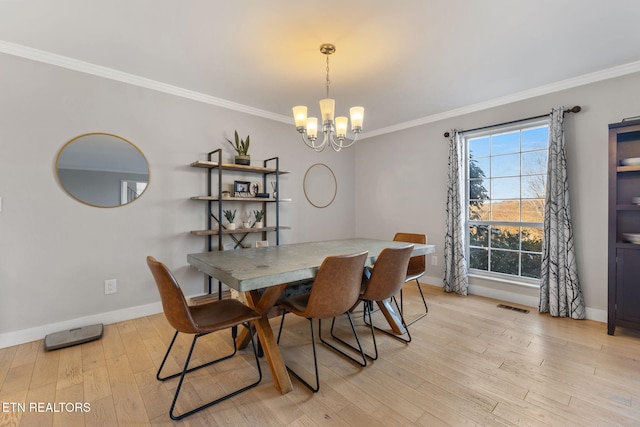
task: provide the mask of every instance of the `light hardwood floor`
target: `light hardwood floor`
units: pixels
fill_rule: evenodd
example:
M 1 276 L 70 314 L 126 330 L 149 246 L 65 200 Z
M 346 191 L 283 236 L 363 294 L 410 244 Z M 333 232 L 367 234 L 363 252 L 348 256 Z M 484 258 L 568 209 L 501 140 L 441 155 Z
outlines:
M 439 287 L 426 286 L 430 315 L 411 326 L 413 341 L 408 345 L 378 334 L 379 359 L 363 369 L 319 345 L 321 390 L 314 395 L 294 379 L 294 391 L 282 396 L 274 389 L 266 363 L 262 360 L 264 379 L 258 387 L 177 423 L 186 426 L 357 426 L 528 425 L 577 426 L 640 425 L 640 332 L 618 329 L 616 336 L 607 336 L 605 323 L 550 318 L 531 307 L 528 315 L 495 307 L 499 301 L 473 296 L 464 297 L 443 293 Z M 0 350 L 0 426 L 116 426 L 173 425 L 167 414 L 177 380 L 159 383 L 154 375 L 173 332 L 162 314 L 106 326 L 102 340 L 45 353 L 42 340 Z M 197 404 L 227 390 L 239 381 L 252 379 L 249 351 L 244 350 L 232 361 L 194 372 L 183 388 L 185 400 Z M 313 376 L 307 320 L 288 315 L 281 344 L 286 363 L 302 363 Z M 194 363 L 228 348 L 229 333 L 220 333 L 201 338 Z M 31 412 L 29 404 L 89 403 L 90 412 Z M 422 307 L 414 284 L 405 286 L 406 313 Z M 179 354 L 185 355 L 190 338 L 180 339 Z M 363 342 L 371 344 L 366 329 L 358 328 Z M 170 360 L 168 369 L 177 369 L 181 360 Z M 16 406 L 11 410 L 10 403 L 25 404 L 25 412 Z

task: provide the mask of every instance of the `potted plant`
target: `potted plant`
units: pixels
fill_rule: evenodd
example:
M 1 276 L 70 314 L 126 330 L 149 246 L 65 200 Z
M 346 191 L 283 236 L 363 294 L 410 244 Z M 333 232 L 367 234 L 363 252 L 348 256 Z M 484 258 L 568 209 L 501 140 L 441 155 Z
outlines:
M 233 222 L 235 218 L 236 212 L 235 208 L 234 210 L 224 210 L 223 213 L 225 217 L 229 223 L 227 227 L 227 229 L 231 230 L 235 230 L 236 226 L 234 222 Z
M 255 218 L 256 222 L 255 220 L 254 227 L 257 228 L 262 228 L 263 226 L 264 210 L 255 210 L 253 211 Z
M 250 156 L 248 153 L 250 142 L 250 136 L 248 135 L 244 140 L 239 137 L 237 130 L 235 132 L 235 143 L 228 139 L 227 140 L 235 150 L 237 154 L 234 159 L 235 164 L 244 165 L 250 165 Z

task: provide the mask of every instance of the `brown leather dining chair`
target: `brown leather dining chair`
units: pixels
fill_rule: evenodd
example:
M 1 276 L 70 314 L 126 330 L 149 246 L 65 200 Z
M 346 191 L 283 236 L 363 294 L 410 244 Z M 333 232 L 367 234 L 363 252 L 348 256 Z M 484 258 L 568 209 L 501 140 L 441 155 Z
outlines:
M 428 306 L 418 279 L 424 275 L 426 270 L 426 255 L 421 255 L 419 256 L 411 257 L 407 270 L 405 281 L 406 284 L 415 280 L 425 309 L 425 311 L 415 318 L 409 321 L 406 325 L 410 325 L 423 318 L 428 314 Z M 417 244 L 427 244 L 427 237 L 425 234 L 407 233 L 396 233 L 393 240 L 398 241 Z M 402 287 L 400 290 L 400 309 L 404 314 Z
M 170 324 L 176 331 L 157 372 L 156 377 L 159 381 L 180 377 L 169 412 L 171 419 L 179 420 L 218 403 L 258 385 L 262 378 L 262 374 L 252 333 L 251 338 L 258 374 L 258 379 L 254 382 L 225 395 L 182 414 L 177 416 L 174 411 L 186 374 L 195 370 L 200 369 L 233 357 L 237 351 L 235 340 L 238 325 L 243 325 L 249 328 L 251 322 L 262 317 L 249 307 L 234 299 L 218 300 L 195 306 L 189 306 L 179 285 L 170 271 L 165 265 L 148 255 L 147 262 L 156 283 L 161 297 L 164 314 Z M 232 329 L 233 352 L 214 360 L 195 367 L 188 368 L 197 339 L 207 334 L 225 329 Z M 161 378 L 161 372 L 179 333 L 192 334 L 193 339 L 182 371 Z
M 283 310 L 277 341 L 279 344 L 286 312 L 290 313 L 309 319 L 314 360 L 315 376 L 315 386 L 306 381 L 297 373 L 287 366 L 288 371 L 315 393 L 320 387 L 313 321 L 318 318 L 318 336 L 323 344 L 353 361 L 361 366 L 366 366 L 366 359 L 349 310 L 358 300 L 364 266 L 367 255 L 366 251 L 354 254 L 326 257 L 317 273 L 310 292 L 290 296 L 278 302 Z M 342 314 L 346 314 L 350 322 L 352 331 L 355 337 L 362 361 L 357 360 L 334 346 L 322 338 L 321 321 L 326 318 L 333 318 Z
M 371 332 L 374 347 L 375 355 L 365 355 L 375 361 L 378 357 L 378 352 L 374 329 L 378 330 L 407 343 L 411 341 L 411 337 L 398 306 L 395 296 L 400 290 L 405 282 L 407 268 L 414 244 L 396 248 L 384 248 L 377 259 L 371 272 L 370 278 L 362 280 L 362 292 L 358 300 L 363 302 L 365 323 L 369 325 Z M 382 302 L 390 299 L 395 305 L 402 324 L 406 330 L 407 339 L 373 325 L 372 313 L 373 309 L 373 302 Z M 355 348 L 334 335 L 335 318 L 332 324 L 331 333 L 334 338 L 346 345 Z M 352 308 L 356 308 L 357 302 Z

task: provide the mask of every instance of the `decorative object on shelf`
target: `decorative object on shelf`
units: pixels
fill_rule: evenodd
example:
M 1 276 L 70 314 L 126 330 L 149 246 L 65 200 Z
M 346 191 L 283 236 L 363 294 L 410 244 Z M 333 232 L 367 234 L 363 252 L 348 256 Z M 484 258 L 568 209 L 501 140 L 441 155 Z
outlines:
M 271 185 L 273 192 L 273 197 L 276 198 L 277 198 L 277 184 L 274 180 L 273 182 L 272 180 Z
M 269 193 L 256 193 L 255 197 L 258 198 L 269 198 Z
M 329 98 L 329 88 L 330 84 L 329 71 L 329 56 L 336 51 L 334 44 L 322 44 L 319 51 L 326 56 L 326 98 L 319 101 L 320 105 L 322 120 L 323 141 L 316 145 L 318 126 L 317 117 L 307 117 L 307 106 L 297 106 L 293 107 L 293 114 L 297 131 L 301 134 L 304 143 L 308 146 L 316 151 L 323 151 L 326 146 L 330 145 L 336 152 L 353 145 L 362 129 L 364 110 L 362 106 L 351 107 L 350 111 L 352 131 L 355 134 L 353 140 L 346 139 L 346 135 L 348 126 L 348 118 L 344 116 L 336 117 L 334 122 L 335 99 Z
M 620 165 L 623 166 L 636 166 L 640 165 L 640 157 L 636 157 L 632 158 L 627 158 L 620 160 Z
M 264 214 L 265 214 L 264 210 L 254 210 L 253 212 L 255 219 L 254 227 L 257 228 L 262 228 L 263 226 L 263 222 Z
M 250 191 L 251 183 L 248 181 L 234 181 L 234 193 L 235 197 L 253 197 L 253 196 Z
M 250 191 L 253 197 L 256 197 L 258 193 L 260 193 L 262 189 L 261 183 L 257 181 L 255 181 L 251 183 L 250 187 Z
M 640 244 L 640 233 L 623 233 L 624 236 L 627 241 L 634 244 Z
M 244 211 L 239 214 L 239 218 L 242 224 L 242 229 L 247 229 L 251 228 L 252 224 L 251 219 L 252 221 L 252 215 L 251 211 Z
M 230 196 L 230 191 L 222 191 L 222 197 L 225 198 L 229 198 Z
M 236 213 L 236 212 L 235 208 L 234 210 L 224 210 L 223 213 L 225 217 L 229 223 L 226 229 L 233 230 L 237 227 L 236 226 L 234 222 Z
M 227 140 L 235 150 L 237 154 L 234 160 L 235 164 L 242 165 L 250 165 L 250 154 L 249 156 L 248 151 L 250 144 L 250 136 L 248 135 L 245 140 L 240 139 L 237 130 L 235 132 L 235 143 L 228 139 Z

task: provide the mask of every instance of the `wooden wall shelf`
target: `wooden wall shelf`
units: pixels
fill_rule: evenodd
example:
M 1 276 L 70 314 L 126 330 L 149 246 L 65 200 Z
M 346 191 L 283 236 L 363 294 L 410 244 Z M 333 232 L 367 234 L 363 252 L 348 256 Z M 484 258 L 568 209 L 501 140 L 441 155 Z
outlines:
M 277 171 L 275 168 L 271 168 L 256 166 L 249 166 L 232 164 L 222 163 L 222 170 L 254 173 L 265 174 L 273 174 L 279 171 L 279 174 L 287 174 L 291 171 L 285 171 L 281 170 Z M 189 166 L 202 168 L 213 169 L 218 168 L 219 163 L 218 162 L 199 160 L 194 162 Z

